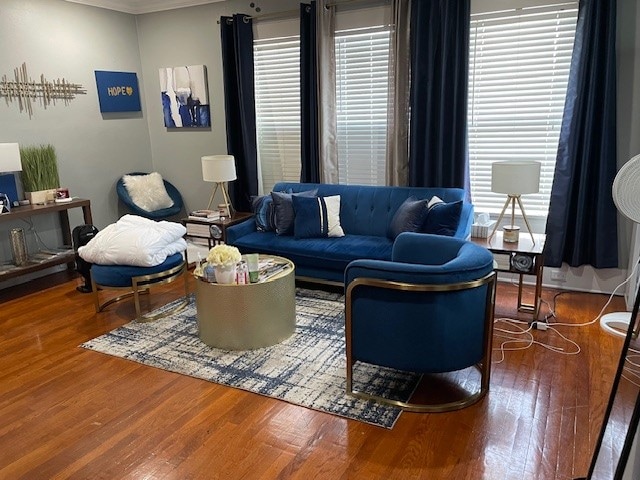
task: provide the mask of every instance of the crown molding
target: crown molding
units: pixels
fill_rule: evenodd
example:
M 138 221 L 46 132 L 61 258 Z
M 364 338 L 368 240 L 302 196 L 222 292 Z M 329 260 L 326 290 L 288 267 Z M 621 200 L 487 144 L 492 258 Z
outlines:
M 169 10 L 220 2 L 225 0 L 65 0 L 68 2 L 81 4 L 118 11 L 135 15 Z

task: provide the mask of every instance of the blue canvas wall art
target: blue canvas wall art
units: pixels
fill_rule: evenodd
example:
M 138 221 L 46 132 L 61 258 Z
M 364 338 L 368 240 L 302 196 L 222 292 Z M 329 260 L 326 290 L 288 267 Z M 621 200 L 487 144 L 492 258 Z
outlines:
M 210 127 L 210 108 L 208 99 L 206 69 L 205 65 L 191 65 L 193 66 L 165 67 L 159 69 L 163 116 L 165 128 L 178 128 L 189 127 L 193 128 Z
M 95 71 L 95 75 L 101 112 L 132 112 L 141 111 L 141 107 L 138 82 L 136 73 L 105 71 Z

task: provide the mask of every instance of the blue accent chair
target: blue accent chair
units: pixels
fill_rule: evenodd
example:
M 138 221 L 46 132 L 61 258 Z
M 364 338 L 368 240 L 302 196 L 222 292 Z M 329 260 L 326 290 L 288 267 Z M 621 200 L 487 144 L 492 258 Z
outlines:
M 91 283 L 94 299 L 95 310 L 98 314 L 108 306 L 125 298 L 133 296 L 137 322 L 146 322 L 158 319 L 183 309 L 189 304 L 188 297 L 187 263 L 182 253 L 176 253 L 166 258 L 164 262 L 156 266 L 146 267 L 123 265 L 107 265 L 93 264 L 90 271 Z M 151 287 L 170 283 L 181 278 L 184 280 L 185 297 L 171 308 L 152 315 L 142 315 L 139 296 L 143 294 L 148 294 Z M 123 294 L 103 302 L 100 301 L 99 290 L 107 290 L 125 290 Z
M 181 195 L 177 188 L 164 178 L 163 181 L 168 195 L 173 201 L 173 206 L 155 211 L 148 211 L 141 208 L 136 205 L 131 198 L 127 190 L 121 177 L 117 182 L 116 187 L 116 191 L 119 198 L 126 207 L 134 214 L 153 220 L 163 220 L 180 213 L 183 207 L 183 200 Z M 132 172 L 127 175 L 145 175 L 148 173 L 140 172 Z
M 347 360 L 347 394 L 398 406 L 406 410 L 421 412 L 440 412 L 460 409 L 479 401 L 489 390 L 496 275 L 493 269 L 493 256 L 488 250 L 471 242 L 452 237 L 415 233 L 401 233 L 394 243 L 391 261 L 373 260 L 357 260 L 350 262 L 345 271 L 346 348 Z M 478 388 L 469 390 L 463 384 L 454 387 L 463 393 L 453 400 L 430 402 L 401 401 L 368 394 L 366 385 L 354 385 L 353 369 L 356 361 L 424 375 L 421 387 L 428 388 L 428 374 L 441 374 L 476 367 L 480 374 Z

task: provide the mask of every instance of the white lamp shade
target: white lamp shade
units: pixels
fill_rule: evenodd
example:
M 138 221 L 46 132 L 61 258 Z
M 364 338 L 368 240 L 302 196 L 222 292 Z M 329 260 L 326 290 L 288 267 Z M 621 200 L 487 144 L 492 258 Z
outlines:
M 640 155 L 636 155 L 621 167 L 616 176 L 613 183 L 612 192 L 614 202 L 618 210 L 625 216 L 635 222 L 640 224 Z
M 505 161 L 492 163 L 491 192 L 500 193 L 511 195 L 516 195 L 537 193 L 539 189 L 540 172 L 541 164 L 535 161 Z
M 18 143 L 0 143 L 0 172 L 7 172 L 22 171 L 20 152 Z
M 235 161 L 233 156 L 229 155 L 210 155 L 212 156 L 201 156 L 203 180 L 210 182 L 223 182 L 235 180 L 236 176 Z

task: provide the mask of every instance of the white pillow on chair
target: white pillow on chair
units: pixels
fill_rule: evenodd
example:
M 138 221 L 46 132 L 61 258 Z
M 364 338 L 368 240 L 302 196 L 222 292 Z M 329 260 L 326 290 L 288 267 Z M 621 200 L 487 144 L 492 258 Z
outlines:
M 123 175 L 123 182 L 126 189 L 133 202 L 140 208 L 150 212 L 173 206 L 174 203 L 168 194 L 161 175 L 157 172 L 153 172 L 145 175 Z

